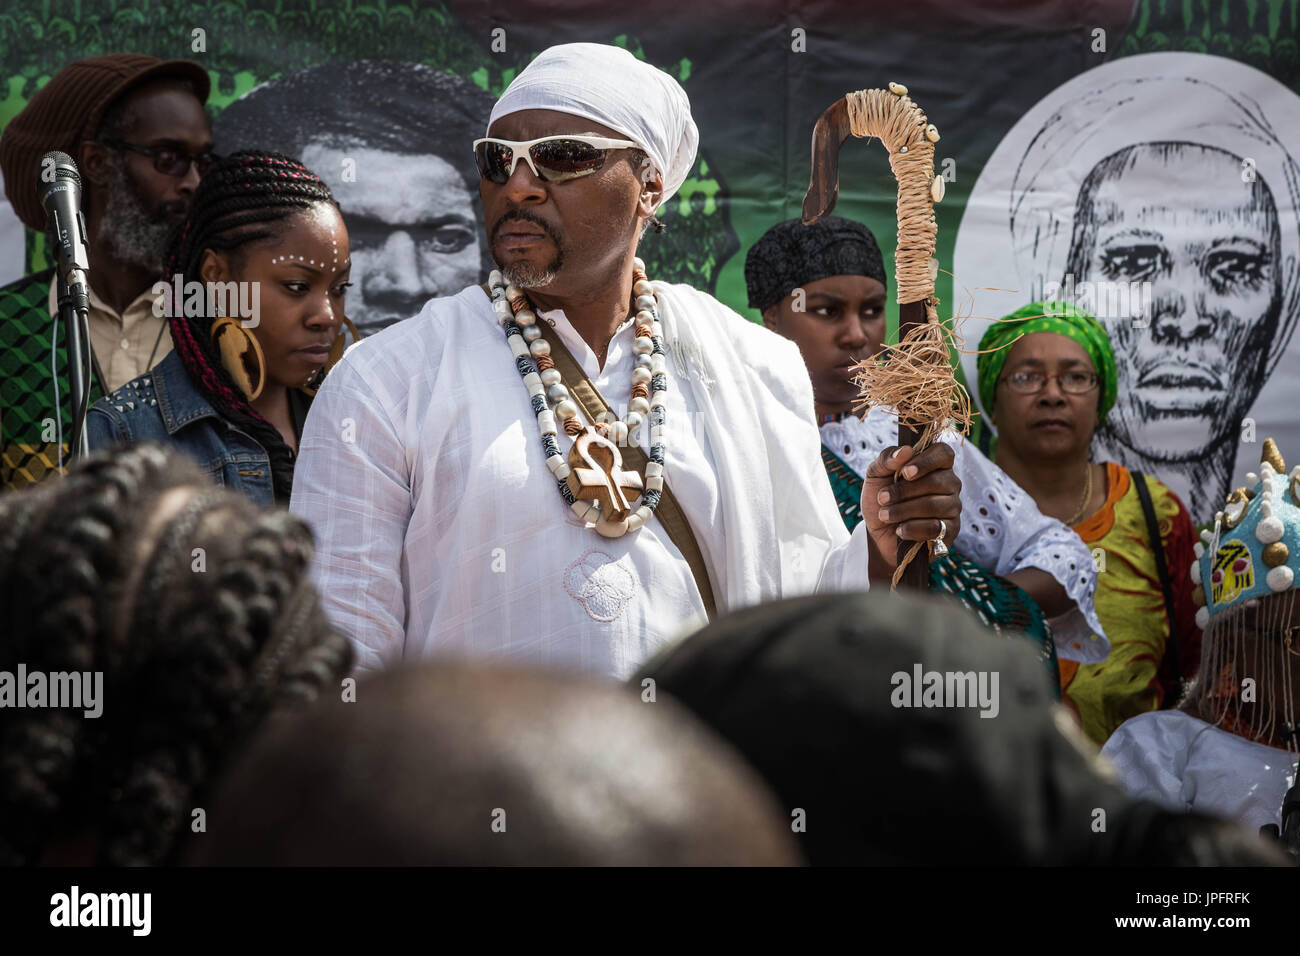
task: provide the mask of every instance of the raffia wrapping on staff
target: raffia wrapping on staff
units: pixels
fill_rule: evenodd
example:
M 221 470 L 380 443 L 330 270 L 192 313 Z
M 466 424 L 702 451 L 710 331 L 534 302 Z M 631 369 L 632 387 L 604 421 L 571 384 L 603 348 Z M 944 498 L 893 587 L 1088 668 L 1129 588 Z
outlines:
M 932 268 L 937 232 L 931 189 L 934 178 L 934 146 L 926 134 L 928 121 L 924 113 L 908 96 L 874 88 L 845 95 L 851 133 L 856 137 L 877 137 L 888 150 L 890 165 L 898 183 L 897 202 L 898 235 L 895 256 L 895 278 L 898 303 L 924 302 L 927 321 L 910 329 L 896 345 L 858 365 L 856 380 L 861 390 L 858 410 L 882 405 L 896 409 L 899 422 L 918 431 L 917 452 L 929 446 L 947 426 L 966 434 L 970 431 L 970 396 L 956 379 L 950 360 L 949 341 L 954 332 L 938 320 Z M 894 588 L 923 543 L 916 541 L 899 562 L 890 588 Z

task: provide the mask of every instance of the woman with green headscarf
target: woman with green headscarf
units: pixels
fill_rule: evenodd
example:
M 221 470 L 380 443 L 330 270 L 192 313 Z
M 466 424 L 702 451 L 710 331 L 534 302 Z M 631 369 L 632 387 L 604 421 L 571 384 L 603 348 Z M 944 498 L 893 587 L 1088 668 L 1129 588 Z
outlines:
M 1099 573 L 1094 605 L 1112 645 L 1106 660 L 1089 666 L 1060 661 L 1063 700 L 1076 711 L 1086 735 L 1101 745 L 1126 718 L 1178 703 L 1182 680 L 1195 675 L 1201 643 L 1186 569 L 1193 558 L 1194 529 L 1183 503 L 1162 482 L 1114 463 L 1090 461 L 1091 437 L 1117 399 L 1115 361 L 1107 333 L 1095 318 L 1069 304 L 1035 302 L 991 325 L 981 340 L 977 365 L 980 400 L 997 432 L 996 463 L 1034 499 L 1040 511 L 1069 524 L 1092 551 Z

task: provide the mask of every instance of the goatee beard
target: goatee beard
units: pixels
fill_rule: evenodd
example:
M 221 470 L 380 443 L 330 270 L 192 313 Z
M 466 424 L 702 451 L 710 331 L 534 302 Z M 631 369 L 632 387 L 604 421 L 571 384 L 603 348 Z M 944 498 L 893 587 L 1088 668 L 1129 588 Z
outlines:
M 501 271 L 507 283 L 521 289 L 530 289 L 543 288 L 554 281 L 563 264 L 563 255 L 559 254 L 546 267 L 539 267 L 526 261 L 518 262 L 504 267 Z
M 111 253 L 119 262 L 160 271 L 164 252 L 171 227 L 164 218 L 159 218 L 145 207 L 127 176 L 124 165 L 118 164 L 114 169 L 103 219 L 102 235 Z

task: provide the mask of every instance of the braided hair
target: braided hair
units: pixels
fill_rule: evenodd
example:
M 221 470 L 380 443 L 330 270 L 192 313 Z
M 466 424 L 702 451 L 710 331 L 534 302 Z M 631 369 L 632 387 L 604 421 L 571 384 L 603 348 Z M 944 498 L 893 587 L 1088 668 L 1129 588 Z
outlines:
M 298 161 L 275 152 L 240 151 L 221 160 L 201 179 L 185 220 L 172 231 L 164 259 L 164 279 L 170 287 L 174 275 L 197 277 L 203 254 L 208 250 L 236 253 L 246 244 L 275 236 L 292 214 L 323 202 L 338 205 L 327 185 Z M 293 455 L 276 427 L 256 412 L 225 368 L 209 335 L 216 316 L 185 317 L 179 303 L 172 303 L 170 325 L 174 346 L 192 380 L 221 416 L 256 439 L 269 454 L 274 494 L 280 501 L 288 498 L 292 487 Z
M 313 546 L 308 528 L 285 509 L 264 510 L 223 487 L 216 487 L 179 452 L 144 443 L 93 455 L 62 479 L 0 499 L 0 669 L 13 672 L 20 661 L 31 672 L 100 672 L 103 677 L 100 717 L 88 718 L 75 708 L 0 708 L 0 865 L 33 864 L 59 839 L 86 828 L 98 835 L 99 865 L 149 865 L 171 860 L 218 771 L 277 710 L 315 699 L 348 672 L 353 658 L 348 640 L 329 625 L 306 574 Z M 159 512 L 160 502 L 179 488 L 178 513 Z

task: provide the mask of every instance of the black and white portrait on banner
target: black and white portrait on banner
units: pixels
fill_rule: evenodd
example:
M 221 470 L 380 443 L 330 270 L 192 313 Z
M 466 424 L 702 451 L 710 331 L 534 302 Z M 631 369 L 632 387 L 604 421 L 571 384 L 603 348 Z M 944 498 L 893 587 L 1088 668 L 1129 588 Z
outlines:
M 380 60 L 361 60 L 323 65 L 289 74 L 258 86 L 217 115 L 213 136 L 223 154 L 242 148 L 272 149 L 298 158 L 329 184 L 343 211 L 351 239 L 353 288 L 347 294 L 347 312 L 364 335 L 418 313 L 429 298 L 454 294 L 485 276 L 489 265 L 482 226 L 472 142 L 483 134 L 494 99 L 474 84 L 424 65 Z
M 1300 344 L 1293 335 L 1300 311 L 1300 98 L 1273 78 L 1237 61 L 1194 53 L 1158 53 L 1123 58 L 1088 71 L 1055 89 L 1017 122 L 985 165 L 963 215 L 954 256 L 956 311 L 971 316 L 962 331 L 968 343 L 978 342 L 989 321 L 1034 300 L 1071 301 L 1100 319 L 1112 339 L 1118 372 L 1118 402 L 1094 438 L 1094 460 L 1111 460 L 1158 476 L 1185 501 L 1195 521 L 1209 521 L 1228 493 L 1259 460 L 1258 443 L 1271 434 L 1283 448 L 1300 448 Z M 968 381 L 975 382 L 975 354 L 961 357 Z

